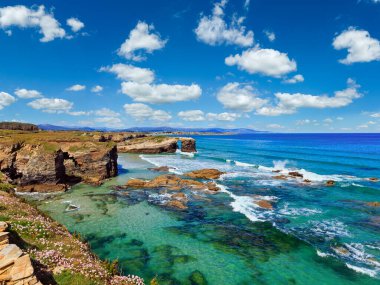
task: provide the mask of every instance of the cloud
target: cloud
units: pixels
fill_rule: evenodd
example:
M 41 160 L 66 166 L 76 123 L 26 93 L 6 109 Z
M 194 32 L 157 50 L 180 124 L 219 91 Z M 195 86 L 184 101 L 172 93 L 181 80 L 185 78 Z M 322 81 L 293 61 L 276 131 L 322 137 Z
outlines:
M 236 65 L 241 70 L 247 71 L 248 73 L 253 74 L 257 73 L 260 74 L 273 77 L 280 77 L 284 75 L 297 70 L 297 65 L 294 59 L 291 60 L 286 53 L 282 53 L 276 50 L 272 49 L 262 49 L 257 46 L 256 47 L 249 49 L 245 51 L 241 54 L 231 55 L 225 59 L 225 63 L 230 66 Z
M 224 112 L 222 113 L 205 113 L 201 110 L 189 110 L 187 111 L 181 111 L 177 114 L 182 120 L 187 121 L 195 122 L 196 121 L 206 121 L 204 120 L 213 121 L 227 121 L 231 122 L 241 117 L 241 115 L 240 114 Z
M 206 119 L 213 121 L 213 120 L 222 121 L 234 121 L 239 118 L 241 117 L 241 115 L 236 113 L 232 113 L 225 112 L 221 113 L 207 113 L 206 117 L 208 118 Z
M 276 37 L 275 33 L 267 30 L 264 30 L 264 33 L 267 37 L 270 42 L 271 42 L 275 41 Z
M 103 87 L 99 85 L 97 85 L 91 88 L 91 92 L 95 93 L 99 93 L 99 92 L 103 91 Z
M 66 112 L 68 115 L 77 116 L 81 116 L 90 115 L 91 112 L 81 111 L 68 111 Z
M 374 113 L 370 115 L 371 117 L 376 118 L 380 118 L 380 112 L 378 113 Z M 380 0 L 379 0 L 379 1 L 380 1 Z
M 295 75 L 293 77 L 286 79 L 283 81 L 284 83 L 293 84 L 301 82 L 304 82 L 304 78 L 303 75 L 299 74 Z
M 98 123 L 102 124 L 110 128 L 122 127 L 123 125 L 122 121 L 120 118 L 114 117 L 100 117 L 93 120 L 97 123 Z
M 137 102 L 152 103 L 169 103 L 192 100 L 200 97 L 202 92 L 201 88 L 196 84 L 188 85 L 184 85 L 152 84 L 133 82 L 122 82 L 122 93 L 127 95 Z
M 26 104 L 34 109 L 41 110 L 44 112 L 51 113 L 60 113 L 67 112 L 71 110 L 74 104 L 71 102 L 64 99 L 54 98 L 40 98 L 42 99 L 37 99 L 33 101 Z
M 154 26 L 141 21 L 139 21 L 135 28 L 130 32 L 129 37 L 121 46 L 118 51 L 118 54 L 130 60 L 139 61 L 145 60 L 146 58 L 142 52 L 151 53 L 156 50 L 162 49 L 166 45 L 167 40 L 162 40 L 159 34 L 154 32 Z M 137 50 L 140 52 L 136 54 Z
M 76 84 L 72 86 L 67 88 L 66 90 L 69 91 L 78 92 L 76 91 L 81 91 L 86 89 L 86 86 L 84 85 Z
M 25 6 L 21 5 L 14 6 L 9 6 L 0 8 L 0 28 L 7 31 L 13 26 L 24 29 L 27 28 L 39 28 L 39 33 L 44 36 L 39 40 L 42 42 L 48 42 L 53 40 L 57 38 L 64 38 L 66 34 L 65 30 L 61 28 L 60 24 L 54 17 L 53 13 L 46 12 L 43 5 L 30 8 L 30 9 Z
M 362 30 L 358 30 L 353 27 L 349 27 L 348 29 L 344 31 L 336 37 L 333 41 L 333 46 L 336 50 L 347 49 L 348 53 L 347 57 L 338 61 L 344 64 L 350 64 L 358 62 L 363 62 L 380 61 L 380 41 L 376 39 L 371 37 L 368 31 Z
M 232 18 L 231 23 L 227 24 L 224 18 L 224 9 L 228 1 L 226 0 L 221 0 L 223 1 L 214 4 L 212 15 L 208 16 L 202 16 L 195 31 L 196 36 L 197 40 L 213 46 L 218 45 L 224 44 L 231 45 L 236 45 L 244 47 L 248 47 L 253 45 L 254 41 L 254 33 L 251 31 L 246 31 L 246 27 L 242 24 L 246 18 L 242 17 L 237 17 L 235 14 Z
M 162 121 L 161 122 L 170 120 L 172 117 L 170 114 L 165 111 L 161 110 L 155 110 L 150 107 L 147 105 L 140 103 L 133 103 L 131 104 L 126 104 L 124 105 L 124 109 L 127 114 L 131 116 L 135 119 L 139 121 L 147 120 L 160 121 Z
M 296 125 L 304 125 L 312 123 L 311 122 L 311 120 L 307 119 L 303 119 L 305 120 L 300 120 L 296 121 Z
M 337 108 L 346 106 L 352 103 L 354 99 L 361 98 L 362 94 L 358 92 L 359 87 L 354 80 L 349 78 L 347 81 L 347 88 L 343 90 L 334 92 L 334 96 L 323 95 L 319 96 L 299 93 L 292 94 L 288 93 L 276 93 L 275 96 L 278 102 L 277 106 L 265 106 L 257 110 L 257 114 L 269 116 L 276 116 L 286 114 L 292 114 L 296 112 L 298 108 L 317 108 L 321 109 L 326 108 Z
M 257 95 L 253 93 L 253 87 L 249 85 L 243 85 L 234 81 L 233 83 L 229 83 L 219 90 L 217 94 L 217 100 L 222 103 L 225 108 L 245 112 L 250 112 L 261 107 L 268 102 L 264 99 L 262 99 L 257 97 Z
M 16 101 L 16 98 L 9 94 L 5 92 L 0 92 L 0 110 L 1 110 L 5 107 L 10 105 Z
M 42 97 L 42 95 L 39 91 L 35 90 L 28 90 L 23 88 L 21 89 L 16 89 L 14 93 L 20 98 L 27 99 L 33 98 L 37 98 Z
M 326 118 L 326 120 L 325 118 L 323 122 L 327 124 L 329 124 L 333 123 L 333 119 L 329 118 Z
M 108 117 L 116 117 L 120 116 L 120 114 L 110 109 L 106 108 L 102 108 L 100 109 L 92 112 L 97 116 Z
M 187 121 L 195 122 L 196 121 L 203 121 L 206 119 L 203 111 L 199 110 L 189 110 L 187 111 L 181 111 L 177 114 L 182 120 Z
M 284 127 L 284 126 L 277 124 L 269 124 L 268 123 L 267 128 L 276 129 L 283 129 Z
M 155 75 L 153 71 L 147 68 L 141 68 L 130 65 L 124 64 L 115 64 L 111 66 L 102 67 L 101 66 L 100 71 L 104 71 L 112 73 L 116 75 L 118 79 L 140 83 L 151 83 L 154 81 Z
M 74 18 L 68 18 L 66 22 L 68 26 L 70 26 L 72 31 L 74 32 L 78 32 L 80 30 L 85 27 L 84 23 L 79 20 L 80 19 Z

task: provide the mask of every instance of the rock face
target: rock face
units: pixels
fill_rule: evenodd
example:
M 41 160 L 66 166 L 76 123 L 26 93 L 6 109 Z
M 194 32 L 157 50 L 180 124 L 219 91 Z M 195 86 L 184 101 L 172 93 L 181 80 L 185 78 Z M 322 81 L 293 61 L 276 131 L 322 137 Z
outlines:
M 24 255 L 20 248 L 14 244 L 9 244 L 8 237 L 9 233 L 2 230 L 1 229 L 6 229 L 8 225 L 2 225 L 4 226 L 0 229 L 0 284 L 19 285 L 27 284 L 34 285 L 43 285 L 39 282 L 34 274 L 34 269 L 31 262 L 29 255 Z
M 222 172 L 216 169 L 203 169 L 199 170 L 193 171 L 183 174 L 186 176 L 191 178 L 204 179 L 217 179 L 225 172 Z
M 39 130 L 38 126 L 32 124 L 16 122 L 0 122 L 0 129 L 13 130 L 32 131 L 37 131 Z
M 181 142 L 181 151 L 184 152 L 189 152 L 191 153 L 196 152 L 196 143 L 195 139 L 191 138 L 179 138 L 179 139 Z
M 124 153 L 138 153 L 149 154 L 168 153 L 172 153 L 176 152 L 177 148 L 177 139 L 173 138 L 165 137 L 145 137 L 143 138 L 137 138 L 131 139 L 121 143 L 118 143 L 117 147 L 119 152 Z
M 0 171 L 4 173 L 7 177 L 9 182 L 18 186 L 20 191 L 36 192 L 47 192 L 62 191 L 66 189 L 65 184 L 73 184 L 82 181 L 89 183 L 98 183 L 102 180 L 117 175 L 117 150 L 115 146 L 99 146 L 93 143 L 68 142 L 59 144 L 57 151 L 49 149 L 45 144 L 32 144 L 20 142 L 12 145 L 4 145 L 0 144 Z

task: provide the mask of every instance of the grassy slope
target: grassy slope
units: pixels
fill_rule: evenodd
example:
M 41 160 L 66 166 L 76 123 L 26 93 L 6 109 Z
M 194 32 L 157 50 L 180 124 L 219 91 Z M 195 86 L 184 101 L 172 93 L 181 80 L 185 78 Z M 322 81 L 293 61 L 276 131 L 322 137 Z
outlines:
M 36 208 L 19 198 L 2 191 L 0 191 L 0 221 L 6 221 L 10 226 L 11 238 L 11 242 L 20 246 L 24 251 L 29 253 L 33 259 L 36 270 L 37 276 L 44 284 L 80 285 L 113 284 L 144 284 L 137 279 L 137 283 L 126 277 L 117 276 L 117 262 L 110 263 L 102 261 L 92 253 L 88 245 L 80 240 L 78 236 L 70 234 L 67 229 L 50 218 L 38 211 Z

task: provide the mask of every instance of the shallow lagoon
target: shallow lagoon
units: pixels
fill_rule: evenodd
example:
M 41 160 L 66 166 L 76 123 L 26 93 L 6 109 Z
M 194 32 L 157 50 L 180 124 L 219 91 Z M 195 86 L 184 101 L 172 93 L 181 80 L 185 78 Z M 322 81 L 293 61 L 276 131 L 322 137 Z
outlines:
M 79 185 L 67 193 L 51 197 L 39 202 L 39 208 L 68 227 L 70 231 L 76 231 L 89 241 L 94 251 L 103 259 L 118 259 L 124 273 L 140 275 L 148 280 L 157 275 L 161 284 L 363 284 L 378 284 L 379 280 L 368 276 L 378 269 L 370 264 L 363 264 L 354 256 L 342 256 L 334 253 L 334 248 L 351 245 L 357 251 L 364 248 L 364 241 L 373 247 L 371 251 L 366 246 L 364 258 L 378 258 L 379 231 L 377 227 L 368 222 L 368 217 L 378 215 L 377 209 L 366 208 L 354 201 L 366 199 L 371 200 L 378 198 L 378 188 L 361 181 L 360 187 L 354 185 L 360 182 L 342 180 L 337 187 L 327 189 L 317 184 L 307 187 L 285 182 L 279 182 L 267 177 L 264 170 L 249 166 L 254 163 L 271 167 L 273 158 L 262 158 L 270 150 L 263 147 L 269 144 L 264 140 L 249 142 L 221 138 L 211 139 L 206 137 L 198 139 L 199 153 L 194 158 L 179 154 L 142 157 L 135 155 L 120 155 L 121 175 L 98 187 Z M 171 165 L 181 171 L 205 167 L 216 167 L 234 174 L 217 182 L 226 186 L 226 190 L 215 195 L 203 195 L 204 199 L 191 199 L 188 211 L 179 212 L 164 208 L 160 204 L 160 195 L 151 191 L 115 192 L 110 189 L 111 185 L 122 184 L 130 178 L 150 178 L 158 174 L 146 170 L 152 166 L 151 162 L 157 165 Z M 276 211 L 265 211 L 252 207 L 247 203 L 252 194 L 275 198 Z M 300 169 L 301 163 L 313 166 L 312 172 L 327 175 L 352 175 L 349 170 L 339 172 L 328 169 L 317 171 L 323 166 L 310 162 L 312 155 L 308 155 L 308 161 L 292 163 Z M 222 159 L 216 156 L 221 147 L 227 150 L 237 143 L 248 151 L 252 146 L 263 149 L 261 153 L 251 150 L 255 157 L 226 151 Z M 77 211 L 65 212 L 69 202 L 80 207 Z M 371 270 L 364 274 L 348 268 L 347 263 L 361 269 Z M 298 147 L 296 156 L 305 158 Z M 247 165 L 237 165 L 238 158 Z M 366 169 L 359 174 L 366 175 Z M 320 154 L 318 160 L 324 159 Z

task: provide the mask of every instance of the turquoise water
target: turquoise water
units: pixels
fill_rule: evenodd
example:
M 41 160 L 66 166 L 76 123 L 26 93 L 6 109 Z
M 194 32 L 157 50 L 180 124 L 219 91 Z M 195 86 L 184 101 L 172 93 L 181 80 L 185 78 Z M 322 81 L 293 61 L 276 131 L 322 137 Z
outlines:
M 198 153 L 191 157 L 180 153 L 169 155 L 119 155 L 120 175 L 99 187 L 78 185 L 65 194 L 46 196 L 39 203 L 39 207 L 73 231 L 78 232 L 89 241 L 94 251 L 104 259 L 118 259 L 124 272 L 139 275 L 148 280 L 157 275 L 161 284 L 335 284 L 380 284 L 380 208 L 366 206 L 366 202 L 380 201 L 380 183 L 370 182 L 364 178 L 380 177 L 380 135 L 292 135 L 260 134 L 245 136 L 197 136 Z M 123 184 L 130 178 L 151 178 L 162 173 L 154 173 L 146 170 L 153 165 L 174 167 L 174 172 L 180 174 L 190 170 L 205 168 L 217 168 L 226 172 L 217 182 L 223 188 L 219 194 L 211 195 L 206 193 L 185 191 L 190 200 L 187 211 L 181 212 L 170 210 L 161 205 L 166 198 L 166 194 L 154 190 L 112 191 L 111 185 Z M 292 170 L 300 172 L 311 183 L 303 183 L 303 179 L 276 180 L 273 176 L 287 173 Z M 267 200 L 273 204 L 273 210 L 263 209 L 254 202 L 259 200 Z M 64 211 L 69 203 L 79 206 L 79 210 L 70 212 Z M 337 181 L 334 187 L 324 186 L 327 180 Z

